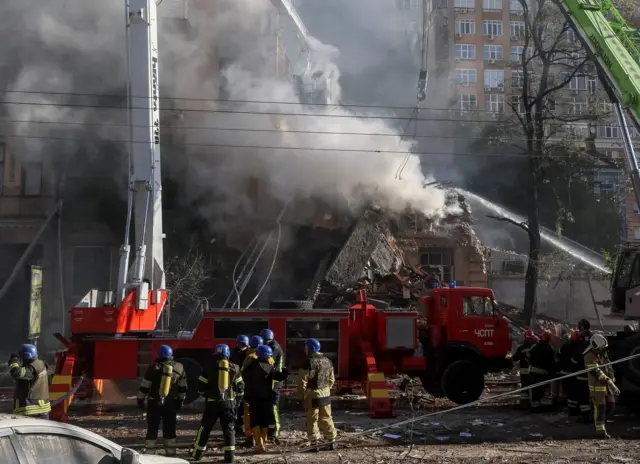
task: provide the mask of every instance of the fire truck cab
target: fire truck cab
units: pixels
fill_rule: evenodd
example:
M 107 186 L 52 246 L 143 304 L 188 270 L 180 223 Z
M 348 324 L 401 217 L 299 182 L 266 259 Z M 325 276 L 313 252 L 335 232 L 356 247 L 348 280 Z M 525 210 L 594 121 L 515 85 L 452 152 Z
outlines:
M 436 396 L 444 396 L 459 405 L 477 400 L 484 390 L 484 374 L 491 372 L 498 372 L 513 367 L 509 354 L 512 348 L 512 342 L 508 320 L 499 314 L 497 310 L 495 297 L 491 289 L 472 287 L 455 287 L 453 288 L 434 288 L 420 299 L 420 311 L 422 318 L 420 322 L 419 336 L 426 360 L 426 369 L 419 375 L 426 390 Z

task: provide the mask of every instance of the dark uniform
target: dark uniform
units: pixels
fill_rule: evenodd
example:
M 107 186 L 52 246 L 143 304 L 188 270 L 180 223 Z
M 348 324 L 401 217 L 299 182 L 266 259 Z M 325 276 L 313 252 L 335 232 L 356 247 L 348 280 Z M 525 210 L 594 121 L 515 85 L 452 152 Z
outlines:
M 530 379 L 530 375 L 529 368 L 530 370 L 529 354 L 536 341 L 535 339 L 530 339 L 524 341 L 517 349 L 512 358 L 513 361 L 519 363 L 519 368 L 521 388 L 525 388 L 531 384 Z M 520 393 L 519 404 L 520 408 L 526 408 L 530 407 L 530 399 L 529 397 L 530 393 L 528 390 L 524 390 Z
M 249 447 L 253 445 L 253 433 L 250 415 L 250 407 L 248 399 L 246 395 L 246 381 L 245 383 L 245 394 L 243 397 L 243 421 L 245 440 L 245 446 Z M 256 349 L 250 348 L 245 351 L 245 358 L 240 366 L 242 374 L 244 371 L 245 367 L 249 366 L 252 362 L 257 361 Z M 245 377 L 243 377 L 244 382 Z
M 577 366 L 573 361 L 574 351 L 573 340 L 564 340 L 561 346 L 558 355 L 560 373 L 561 377 L 578 371 Z M 576 386 L 577 382 L 576 377 L 572 376 L 562 380 L 562 387 L 567 399 L 568 412 L 570 416 L 575 416 L 579 415 L 579 405 Z
M 274 423 L 269 426 L 268 433 L 268 437 L 274 439 L 279 437 L 280 432 L 279 411 L 280 392 L 283 382 L 274 382 L 273 387 L 272 399 L 273 405 Z M 272 340 L 267 343 L 270 348 L 271 348 L 273 353 L 274 369 L 280 373 L 282 371 L 284 362 L 284 353 L 277 341 Z
M 285 381 L 288 374 L 286 370 L 278 371 L 272 357 L 265 361 L 261 360 L 256 357 L 247 358 L 242 370 L 242 375 L 245 381 L 245 397 L 249 407 L 249 412 L 253 434 L 258 452 L 264 452 L 265 448 L 265 443 L 268 433 L 268 427 L 274 423 L 273 392 L 273 381 Z
M 148 369 L 144 377 L 137 396 L 139 404 L 143 404 L 146 397 L 147 401 L 146 409 L 147 417 L 147 430 L 145 442 L 146 453 L 151 454 L 155 452 L 160 424 L 162 421 L 162 431 L 166 456 L 172 456 L 176 455 L 176 435 L 177 413 L 182 407 L 187 391 L 187 380 L 183 365 L 171 359 L 158 358 Z M 171 385 L 167 398 L 162 398 L 160 390 L 162 377 L 167 376 L 168 366 L 171 367 L 170 381 Z
M 332 418 L 331 405 L 331 389 L 335 382 L 333 365 L 327 357 L 319 353 L 309 353 L 306 366 L 299 370 L 297 394 L 303 401 L 306 414 L 306 425 L 308 438 L 312 446 L 318 443 L 318 427 L 322 433 L 325 441 L 332 449 L 335 444 L 336 432 Z
M 13 355 L 9 362 L 9 368 L 11 377 L 15 380 L 16 384 L 14 394 L 14 405 L 13 414 L 48 419 L 51 408 L 49 397 L 48 375 L 47 371 L 48 367 L 45 362 L 37 358 L 30 361 L 26 361 L 22 364 L 17 356 Z
M 218 419 L 220 419 L 224 442 L 225 461 L 232 462 L 235 449 L 235 441 L 234 426 L 236 410 L 236 398 L 242 394 L 242 379 L 238 365 L 226 360 L 217 360 L 208 367 L 198 379 L 198 390 L 205 399 L 205 409 L 194 445 L 194 458 L 199 459 L 206 450 L 210 434 Z
M 548 340 L 542 339 L 532 347 L 529 353 L 530 369 L 529 367 L 531 384 L 539 383 L 554 378 L 556 365 L 556 356 L 555 351 Z M 548 387 L 544 385 L 530 389 L 530 404 L 532 411 L 539 411 L 542 405 L 541 402 Z
M 244 394 L 244 382 L 240 376 L 240 380 L 237 385 L 235 423 L 235 434 L 242 434 L 244 430 L 244 402 L 243 398 Z M 246 347 L 241 348 L 236 346 L 231 351 L 230 361 L 237 366 L 238 366 L 239 371 L 242 366 L 248 350 Z

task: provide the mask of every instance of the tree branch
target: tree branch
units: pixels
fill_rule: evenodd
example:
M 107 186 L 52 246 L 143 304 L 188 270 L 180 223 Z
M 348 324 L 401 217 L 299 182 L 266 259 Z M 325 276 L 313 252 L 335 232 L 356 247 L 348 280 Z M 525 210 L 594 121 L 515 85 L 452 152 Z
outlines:
M 488 215 L 487 216 L 487 217 L 498 221 L 505 222 L 506 222 L 515 226 L 518 227 L 528 233 L 529 229 L 527 223 L 525 222 L 520 223 L 510 218 L 502 216 Z

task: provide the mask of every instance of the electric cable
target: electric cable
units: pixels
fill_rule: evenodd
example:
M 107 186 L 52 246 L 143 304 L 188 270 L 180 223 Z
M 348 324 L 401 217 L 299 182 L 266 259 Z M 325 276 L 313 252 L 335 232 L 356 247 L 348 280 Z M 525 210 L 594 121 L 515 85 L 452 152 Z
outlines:
M 547 156 L 543 155 L 539 156 L 535 155 L 510 153 L 486 153 L 478 152 L 474 153 L 452 152 L 431 152 L 396 150 L 366 149 L 308 147 L 243 145 L 229 144 L 218 144 L 192 143 L 184 142 L 174 146 L 184 147 L 189 146 L 196 147 L 246 149 L 261 150 L 289 150 L 313 152 L 348 153 L 408 154 L 430 156 L 444 156 L 497 157 L 520 158 L 526 159 L 535 158 L 547 159 L 548 158 L 560 159 L 571 158 L 573 154 Z M 57 141 L 74 141 L 94 143 L 104 143 L 127 144 L 131 143 L 144 144 L 148 144 L 149 142 L 140 141 L 114 140 L 94 138 L 76 138 L 45 136 L 12 135 L 0 134 L 0 138 L 31 139 Z
M 535 388 L 580 375 L 605 366 L 610 366 L 635 359 L 640 357 L 640 353 L 636 353 L 595 367 L 585 369 L 559 377 L 507 392 L 476 400 L 472 402 L 442 410 L 433 412 L 399 421 L 379 427 L 369 429 L 349 435 L 349 439 L 374 433 L 397 427 L 414 423 L 432 417 L 476 406 L 483 402 L 490 401 L 506 397 Z M 324 445 L 321 444 L 316 446 L 311 446 L 283 453 L 281 455 L 254 462 L 256 464 L 269 462 L 300 453 L 312 451 Z M 345 440 L 336 440 L 337 444 Z
M 276 263 L 279 250 L 280 242 L 281 238 L 282 226 L 280 222 L 278 222 L 277 227 L 277 233 L 275 247 L 272 260 L 270 266 L 269 270 L 262 285 L 255 296 L 245 307 L 250 308 L 257 300 L 262 292 L 265 288 L 269 281 L 273 271 Z

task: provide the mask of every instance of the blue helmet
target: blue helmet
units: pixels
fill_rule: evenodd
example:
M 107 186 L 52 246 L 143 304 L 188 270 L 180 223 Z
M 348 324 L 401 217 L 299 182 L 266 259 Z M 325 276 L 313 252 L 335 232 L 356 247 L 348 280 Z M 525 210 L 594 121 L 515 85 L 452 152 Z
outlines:
M 19 355 L 23 360 L 28 361 L 35 359 L 38 355 L 36 346 L 32 344 L 24 344 L 20 346 L 19 351 Z
M 249 344 L 249 337 L 246 335 L 238 335 L 236 339 L 236 344 L 243 344 L 248 346 Z
M 260 337 L 262 337 L 265 343 L 274 340 L 274 334 L 272 330 L 268 329 L 263 329 L 260 333 Z
M 167 345 L 161 345 L 158 349 L 157 353 L 158 357 L 163 358 L 169 358 L 173 356 L 173 352 L 172 348 Z
M 319 352 L 321 347 L 320 343 L 317 339 L 311 338 L 307 340 L 306 341 L 305 345 L 308 351 L 308 353 L 315 353 Z
M 257 353 L 258 359 L 265 360 L 269 358 L 269 357 L 273 355 L 273 352 L 271 348 L 267 345 L 260 345 L 257 349 Z
M 249 347 L 253 349 L 256 349 L 264 343 L 262 338 L 259 336 L 255 335 L 250 337 L 249 342 Z
M 224 344 L 218 344 L 220 345 L 216 346 L 215 351 L 216 356 L 220 357 L 229 358 L 230 356 L 230 349 L 228 345 Z

